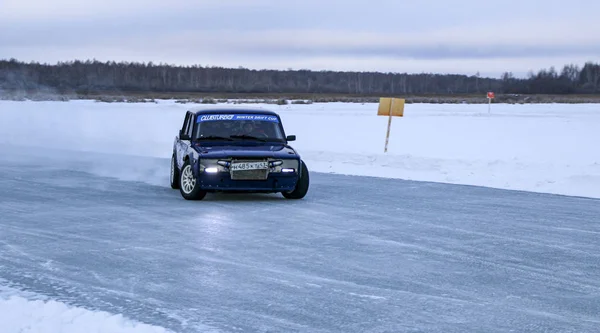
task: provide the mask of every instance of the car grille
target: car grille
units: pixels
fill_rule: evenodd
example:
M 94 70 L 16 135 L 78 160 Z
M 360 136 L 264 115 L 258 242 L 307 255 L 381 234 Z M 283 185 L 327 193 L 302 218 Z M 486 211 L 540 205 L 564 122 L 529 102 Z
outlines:
M 265 169 L 266 170 L 249 170 L 231 171 L 231 179 L 234 180 L 265 180 L 268 178 L 268 174 L 269 170 Z
M 230 171 L 230 175 L 232 180 L 266 180 L 268 177 L 269 169 L 261 169 L 257 170 L 242 170 Z M 247 159 L 243 158 L 241 159 L 234 160 L 234 162 L 258 162 L 265 161 L 262 159 Z

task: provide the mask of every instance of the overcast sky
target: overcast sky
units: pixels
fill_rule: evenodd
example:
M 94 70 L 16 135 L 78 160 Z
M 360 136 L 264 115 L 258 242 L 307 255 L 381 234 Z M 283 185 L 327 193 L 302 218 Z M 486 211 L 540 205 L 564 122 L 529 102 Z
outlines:
M 518 75 L 552 66 L 558 69 L 569 62 L 581 65 L 586 61 L 600 61 L 600 0 L 505 0 L 501 1 L 463 0 L 450 1 L 442 0 L 301 0 L 144 0 L 0 0 L 0 58 L 53 63 L 66 60 L 85 59 L 165 62 L 171 64 L 284 69 L 349 70 L 420 73 L 424 72 L 474 74 L 479 71 L 483 76 L 498 76 L 506 70 Z

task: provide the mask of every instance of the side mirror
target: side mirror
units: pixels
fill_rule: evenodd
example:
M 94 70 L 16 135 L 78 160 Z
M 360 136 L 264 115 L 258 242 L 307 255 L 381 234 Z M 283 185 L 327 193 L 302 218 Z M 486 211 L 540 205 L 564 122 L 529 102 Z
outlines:
M 286 138 L 287 141 L 294 141 L 296 140 L 296 136 L 294 135 L 288 135 Z

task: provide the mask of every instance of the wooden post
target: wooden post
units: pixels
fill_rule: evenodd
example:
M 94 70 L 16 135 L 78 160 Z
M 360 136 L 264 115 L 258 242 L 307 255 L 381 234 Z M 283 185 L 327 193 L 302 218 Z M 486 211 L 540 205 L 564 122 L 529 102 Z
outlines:
M 390 107 L 388 123 L 387 130 L 385 145 L 384 152 L 387 152 L 388 148 L 389 137 L 390 135 L 392 119 L 392 114 L 394 99 L 392 98 L 391 100 Z

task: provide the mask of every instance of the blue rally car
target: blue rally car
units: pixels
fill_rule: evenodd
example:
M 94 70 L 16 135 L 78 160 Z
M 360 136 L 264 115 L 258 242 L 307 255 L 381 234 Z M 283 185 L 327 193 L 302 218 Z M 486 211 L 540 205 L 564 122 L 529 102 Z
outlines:
M 188 200 L 201 200 L 210 192 L 226 192 L 281 193 L 286 199 L 301 199 L 306 195 L 309 187 L 309 173 L 307 167 L 297 152 L 287 143 L 296 139 L 294 135 L 286 136 L 279 114 L 269 110 L 241 108 L 213 108 L 187 111 L 182 127 L 174 140 L 171 164 L 170 181 L 172 189 L 179 189 L 182 196 Z

